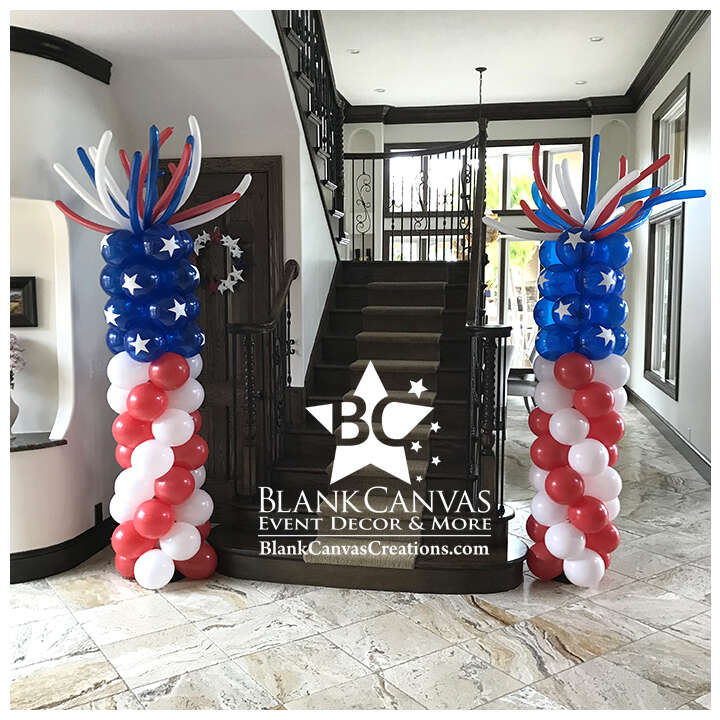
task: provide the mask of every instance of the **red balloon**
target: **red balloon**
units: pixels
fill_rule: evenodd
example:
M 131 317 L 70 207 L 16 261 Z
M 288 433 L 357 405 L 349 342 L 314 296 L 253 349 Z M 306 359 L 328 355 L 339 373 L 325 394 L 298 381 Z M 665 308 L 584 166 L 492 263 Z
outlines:
M 561 356 L 555 363 L 554 368 L 554 375 L 559 384 L 568 389 L 576 389 L 588 384 L 592 381 L 594 370 L 591 360 L 583 355 L 575 352 L 571 352 Z
M 611 554 L 607 553 L 598 552 L 598 553 L 603 560 L 605 565 L 605 568 L 608 569 L 610 565 Z
M 209 454 L 209 449 L 205 440 L 200 436 L 195 433 L 188 442 L 182 445 L 173 447 L 175 465 L 192 470 L 201 467 L 207 459 Z
M 127 405 L 128 411 L 135 419 L 143 421 L 152 422 L 163 414 L 167 408 L 168 402 L 167 395 L 150 382 L 146 382 L 131 389 L 127 397 Z
M 175 561 L 175 565 L 176 569 L 189 579 L 203 579 L 208 577 L 213 574 L 217 566 L 218 559 L 214 550 L 207 542 L 203 541 L 202 545 L 196 554 L 190 559 L 183 561 Z
M 209 520 L 202 525 L 197 527 L 203 541 L 206 540 L 210 533 L 211 529 L 211 525 Z
M 152 540 L 151 547 L 153 546 L 154 540 L 163 536 L 170 530 L 174 522 L 174 511 L 172 506 L 153 498 L 140 504 L 134 515 L 133 524 L 139 535 Z
M 607 447 L 608 452 L 609 456 L 609 465 L 614 466 L 618 459 L 619 453 L 617 445 L 614 444 Z
M 151 423 L 141 421 L 132 416 L 129 412 L 124 412 L 117 417 L 113 423 L 112 428 L 112 433 L 114 438 L 119 445 L 124 445 L 131 449 L 143 442 L 153 438 Z
M 116 554 L 114 559 L 115 567 L 120 574 L 128 578 L 134 578 L 134 566 L 137 558 L 129 558 L 122 555 Z
M 563 564 L 562 560 L 551 555 L 543 543 L 535 543 L 529 550 L 527 556 L 527 561 L 528 567 L 533 574 L 540 579 L 548 580 L 556 578 L 562 573 Z
M 127 521 L 119 525 L 112 534 L 111 543 L 113 549 L 117 555 L 135 559 L 154 546 L 154 541 L 140 534 L 136 529 L 133 522 Z
M 581 475 L 567 465 L 566 466 L 558 467 L 550 471 L 545 480 L 545 489 L 548 496 L 555 502 L 560 504 L 569 505 L 577 503 L 584 496 L 584 483 Z
M 594 418 L 606 414 L 612 410 L 614 402 L 614 397 L 611 389 L 607 384 L 596 382 L 592 382 L 576 390 L 573 403 L 576 409 L 582 413 L 588 418 Z
M 547 531 L 548 527 L 537 522 L 533 515 L 529 515 L 526 522 L 526 530 L 530 539 L 538 543 L 543 543 L 546 531 Z
M 538 437 L 549 434 L 549 422 L 551 414 L 547 413 L 536 407 L 530 412 L 528 419 L 528 424 L 532 432 Z
M 609 519 L 607 507 L 598 499 L 591 496 L 584 496 L 581 500 L 568 508 L 568 521 L 587 535 L 600 532 L 608 523 Z
M 545 435 L 536 439 L 533 443 L 530 451 L 532 460 L 536 466 L 544 470 L 550 470 L 567 464 L 568 458 L 569 446 L 561 444 L 549 435 Z
M 600 554 L 610 554 L 620 545 L 620 534 L 618 529 L 612 522 L 608 522 L 606 526 L 597 532 L 586 535 L 586 547 L 590 549 L 594 550 Z
M 590 430 L 587 437 L 597 439 L 607 446 L 614 445 L 622 439 L 625 427 L 623 419 L 620 414 L 615 411 L 611 411 L 590 421 Z
M 131 456 L 133 448 L 123 445 L 117 444 L 115 452 L 115 458 L 118 463 L 122 468 L 126 469 L 131 467 Z
M 155 492 L 155 497 L 162 502 L 170 505 L 174 505 L 182 503 L 189 498 L 195 488 L 195 481 L 190 471 L 183 467 L 173 466 L 166 474 L 156 479 L 154 484 Z
M 178 388 L 186 382 L 190 376 L 190 371 L 189 366 L 185 358 L 178 354 L 170 352 L 166 352 L 157 359 L 149 364 L 149 378 L 151 383 L 163 390 L 173 390 Z
M 202 425 L 202 417 L 200 412 L 201 411 L 197 410 L 189 414 L 193 418 L 194 426 L 194 433 L 198 433 Z

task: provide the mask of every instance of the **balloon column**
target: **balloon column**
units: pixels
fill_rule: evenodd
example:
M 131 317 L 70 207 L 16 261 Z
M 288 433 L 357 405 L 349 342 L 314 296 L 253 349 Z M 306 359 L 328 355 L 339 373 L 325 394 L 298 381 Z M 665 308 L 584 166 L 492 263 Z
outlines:
M 571 183 L 567 159 L 555 169 L 557 185 L 568 209 L 561 208 L 545 186 L 540 171 L 540 145 L 535 144 L 532 155 L 534 211 L 524 200 L 520 202 L 523 212 L 541 232 L 518 229 L 486 217 L 484 223 L 516 238 L 542 241 L 539 252 L 542 268 L 538 280 L 540 297 L 533 312 L 537 325 L 535 373 L 538 381 L 534 395 L 536 407 L 529 416 L 530 429 L 537 437 L 531 447 L 530 482 L 536 490 L 526 528 L 534 544 L 528 552 L 528 567 L 538 578 L 551 579 L 563 573 L 571 583 L 592 588 L 601 580 L 621 537 L 613 522 L 620 510 L 621 477 L 613 467 L 618 460 L 618 443 L 625 433 L 621 412 L 628 400 L 624 387 L 629 377 L 629 366 L 623 357 L 630 341 L 623 326 L 629 311 L 623 296 L 626 283 L 623 268 L 631 258 L 631 244 L 625 234 L 645 222 L 654 207 L 662 203 L 704 196 L 704 191 L 691 190 L 661 194 L 661 188 L 632 189 L 668 162 L 670 155 L 663 156 L 642 171 L 628 172 L 626 157 L 620 159 L 618 181 L 597 201 L 599 154 L 599 135 L 592 138 L 589 191 L 584 213 Z
M 115 493 L 110 502 L 110 514 L 119 524 L 111 537 L 117 571 L 149 589 L 166 586 L 177 570 L 192 579 L 210 576 L 218 563 L 214 550 L 207 542 L 213 505 L 210 495 L 202 489 L 209 446 L 198 433 L 201 425 L 200 409 L 205 393 L 197 378 L 203 368 L 200 351 L 206 339 L 195 322 L 200 309 L 194 292 L 199 284 L 199 269 L 189 261 L 194 244 L 186 229 L 212 221 L 235 205 L 252 181 L 247 174 L 234 192 L 196 207 L 180 210 L 194 189 L 201 167 L 201 137 L 196 118 L 189 117 L 189 131 L 178 166 L 171 164 L 169 180 L 163 194 L 158 194 L 159 149 L 173 132 L 151 127 L 148 153 L 135 152 L 131 160 L 123 149 L 119 154 L 129 184 L 124 193 L 106 166 L 112 132 L 103 133 L 97 148 L 76 149 L 80 160 L 96 192 L 89 192 L 61 164 L 53 168 L 87 204 L 111 223 L 99 224 L 80 216 L 58 200 L 55 205 L 73 221 L 104 234 L 99 247 L 106 264 L 100 273 L 100 285 L 109 298 L 103 310 L 108 327 L 106 342 L 113 355 L 106 370 L 110 383 L 106 400 L 118 415 L 112 426 L 117 462 L 124 468 L 115 481 Z

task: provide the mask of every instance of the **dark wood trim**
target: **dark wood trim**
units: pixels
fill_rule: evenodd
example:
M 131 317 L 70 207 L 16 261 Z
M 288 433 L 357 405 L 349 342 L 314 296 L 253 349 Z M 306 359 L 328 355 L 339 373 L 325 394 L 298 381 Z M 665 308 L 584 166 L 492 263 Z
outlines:
M 32 55 L 59 62 L 101 82 L 110 85 L 112 63 L 100 56 L 76 44 L 62 38 L 30 29 L 10 25 L 10 50 L 16 52 Z
M 675 14 L 630 86 L 624 95 L 588 97 L 584 99 L 535 102 L 490 103 L 482 105 L 482 114 L 489 121 L 580 118 L 596 115 L 633 113 L 637 111 L 710 15 L 710 10 L 679 10 Z M 353 106 L 347 103 L 345 107 L 345 123 L 381 122 L 385 124 L 405 124 L 459 122 L 476 122 L 480 108 L 475 104 L 398 107 L 383 105 L 371 105 Z
M 689 127 L 690 83 L 690 73 L 687 74 L 666 98 L 652 115 L 652 153 L 654 158 L 659 158 L 659 136 L 660 122 L 670 109 L 682 95 L 685 95 L 686 102 L 685 113 L 684 159 L 682 178 L 662 188 L 667 191 L 678 189 L 685 185 L 687 170 Z M 659 170 L 652 175 L 652 186 L 658 186 L 658 180 Z
M 645 319 L 644 364 L 644 378 L 661 390 L 672 399 L 677 401 L 679 395 L 680 357 L 680 341 L 682 310 L 683 257 L 685 208 L 684 203 L 680 203 L 650 219 L 649 225 Z M 664 379 L 652 370 L 652 345 L 655 257 L 655 236 L 657 224 L 670 220 L 670 248 L 668 305 L 666 333 L 666 371 Z M 675 353 L 675 381 L 671 382 L 667 377 L 667 358 L 670 357 L 673 296 L 676 292 L 678 294 L 677 317 L 677 343 Z M 673 288 L 674 262 L 679 262 L 678 271 L 678 288 Z M 675 238 L 675 219 L 679 215 L 681 231 L 680 238 Z M 675 247 L 677 243 L 679 258 L 675 258 Z
M 707 482 L 711 483 L 711 462 L 697 450 L 661 415 L 644 400 L 631 388 L 625 387 L 629 400 L 652 424 L 694 468 Z
M 10 583 L 17 583 L 43 578 L 63 572 L 77 566 L 108 545 L 112 534 L 117 524 L 112 518 L 108 517 L 100 523 L 71 539 L 52 546 L 14 553 L 10 553 Z

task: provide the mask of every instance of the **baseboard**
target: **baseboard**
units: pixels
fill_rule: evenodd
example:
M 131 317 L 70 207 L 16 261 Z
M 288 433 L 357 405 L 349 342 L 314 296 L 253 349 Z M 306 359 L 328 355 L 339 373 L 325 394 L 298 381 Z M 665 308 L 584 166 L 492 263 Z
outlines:
M 626 387 L 629 400 L 658 430 L 708 483 L 711 479 L 711 462 L 697 451 L 681 434 L 634 391 Z
M 73 538 L 53 546 L 14 553 L 10 554 L 10 583 L 17 583 L 40 579 L 66 571 L 78 565 L 108 545 L 113 531 L 117 525 L 113 519 L 108 517 L 104 521 Z

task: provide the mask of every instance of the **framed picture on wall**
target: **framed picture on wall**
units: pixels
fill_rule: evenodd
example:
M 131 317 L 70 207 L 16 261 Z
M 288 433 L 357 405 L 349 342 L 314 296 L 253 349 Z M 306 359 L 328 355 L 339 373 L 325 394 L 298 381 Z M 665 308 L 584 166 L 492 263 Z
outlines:
M 688 117 L 690 78 L 689 72 L 653 114 L 652 137 L 653 158 L 657 158 L 666 154 L 670 154 L 670 160 L 653 175 L 653 185 L 667 190 L 676 189 L 685 185 L 685 180 L 687 159 Z
M 37 309 L 36 288 L 36 278 L 33 276 L 12 276 L 10 279 L 10 327 L 38 327 Z

